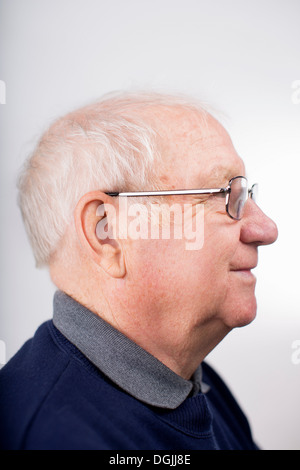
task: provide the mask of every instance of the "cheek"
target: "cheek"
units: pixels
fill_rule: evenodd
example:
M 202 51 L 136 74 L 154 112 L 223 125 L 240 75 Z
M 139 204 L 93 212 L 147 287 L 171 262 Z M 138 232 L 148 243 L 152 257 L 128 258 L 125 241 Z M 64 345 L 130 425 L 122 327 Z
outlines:
M 209 315 L 219 310 L 224 302 L 227 294 L 229 265 L 235 249 L 232 243 L 232 239 L 221 239 L 218 235 L 222 229 L 219 228 L 209 234 L 207 230 L 202 248 L 195 250 L 187 250 L 184 240 L 142 240 L 135 244 L 135 249 L 131 254 L 133 281 L 143 293 L 147 292 L 148 301 L 159 308 L 166 307 L 178 309 L 189 309 L 195 312 L 201 311 Z
M 208 276 L 215 278 L 219 283 L 223 278 L 223 282 L 228 282 L 228 275 L 231 261 L 236 251 L 239 238 L 238 240 L 232 233 L 232 237 L 217 236 L 223 232 L 220 228 L 219 231 L 217 231 L 211 235 L 207 233 L 205 238 L 205 242 L 203 248 L 199 253 L 199 262 Z
M 184 244 L 179 240 L 160 240 L 157 242 L 149 243 L 148 249 L 142 254 L 143 262 L 140 266 L 138 279 L 136 279 L 144 293 L 147 292 L 147 301 L 152 310 L 160 311 L 160 313 L 170 311 L 179 313 L 184 316 L 184 311 L 194 311 L 199 303 L 198 299 L 207 292 L 208 285 L 205 284 L 206 270 L 202 268 L 201 261 L 201 252 L 195 252 L 184 250 Z
M 180 289 L 184 276 L 185 263 L 181 263 L 178 247 L 174 246 L 169 240 L 143 240 L 137 245 L 132 258 L 132 264 L 131 271 L 134 278 L 134 282 L 146 292 L 149 298 L 155 299 L 161 301 L 173 296 L 175 290 Z
M 194 254 L 194 269 L 200 282 L 203 287 L 203 295 L 209 298 L 214 304 L 216 310 L 221 308 L 231 288 L 230 275 L 230 266 L 237 249 L 239 241 L 239 236 L 234 232 L 226 231 L 225 227 L 206 234 L 203 248 L 199 252 Z M 222 238 L 219 234 L 223 234 Z

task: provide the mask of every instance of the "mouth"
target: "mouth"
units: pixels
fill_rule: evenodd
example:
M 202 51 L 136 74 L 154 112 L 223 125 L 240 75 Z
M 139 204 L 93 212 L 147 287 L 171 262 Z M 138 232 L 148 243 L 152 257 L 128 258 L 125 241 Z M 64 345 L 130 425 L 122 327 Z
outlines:
M 252 268 L 253 269 L 257 266 L 255 265 L 253 266 L 247 267 L 243 267 L 236 269 L 232 269 L 231 272 L 243 279 L 251 281 L 251 282 L 256 281 L 256 278 L 252 272 Z

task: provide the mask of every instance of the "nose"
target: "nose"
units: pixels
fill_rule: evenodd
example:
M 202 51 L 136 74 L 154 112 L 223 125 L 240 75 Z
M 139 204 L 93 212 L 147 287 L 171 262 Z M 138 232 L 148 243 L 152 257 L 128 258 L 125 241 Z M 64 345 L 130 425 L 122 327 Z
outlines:
M 246 204 L 243 219 L 241 220 L 242 224 L 240 236 L 241 240 L 245 243 L 254 243 L 258 245 L 268 245 L 274 243 L 278 237 L 278 231 L 277 226 L 274 221 L 267 216 L 257 205 L 253 200 L 249 199 Z

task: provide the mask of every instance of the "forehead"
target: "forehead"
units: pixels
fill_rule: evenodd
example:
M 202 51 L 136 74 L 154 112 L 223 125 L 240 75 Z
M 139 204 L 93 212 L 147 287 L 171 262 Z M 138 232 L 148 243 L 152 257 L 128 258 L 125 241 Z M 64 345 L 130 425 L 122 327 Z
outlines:
M 214 118 L 208 114 L 205 116 L 198 114 L 185 112 L 174 121 L 169 123 L 168 130 L 168 139 L 164 151 L 164 157 L 166 166 L 163 178 L 170 181 L 173 187 L 183 187 L 187 188 L 192 187 L 217 187 L 226 185 L 232 177 L 245 174 L 245 170 L 243 162 L 236 151 L 229 135 L 222 125 Z

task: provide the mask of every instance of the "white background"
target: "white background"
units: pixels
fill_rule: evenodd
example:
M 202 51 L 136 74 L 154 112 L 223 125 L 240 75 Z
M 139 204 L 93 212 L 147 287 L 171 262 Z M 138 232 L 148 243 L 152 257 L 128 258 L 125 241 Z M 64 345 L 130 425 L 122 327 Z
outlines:
M 256 441 L 265 449 L 300 449 L 300 365 L 292 362 L 293 342 L 300 339 L 299 275 L 300 139 L 300 103 L 292 86 L 300 77 L 300 0 L 2 0 L 0 4 L 0 49 L 1 55 L 0 78 L 6 85 L 6 104 L 0 104 L 1 131 L 0 154 L 1 173 L 0 190 L 1 307 L 0 330 L 1 347 L 6 346 L 6 361 L 10 358 L 43 321 L 51 317 L 53 288 L 46 271 L 36 270 L 17 206 L 15 183 L 18 170 L 37 138 L 55 117 L 100 97 L 104 93 L 121 89 L 151 89 L 170 92 L 183 92 L 209 102 L 226 115 L 224 123 L 246 164 L 251 181 L 259 182 L 261 207 L 278 223 L 279 237 L 276 245 L 260 248 L 260 264 L 256 271 L 257 281 L 258 316 L 250 326 L 233 331 L 211 354 L 208 358 L 229 384 L 249 418 Z

